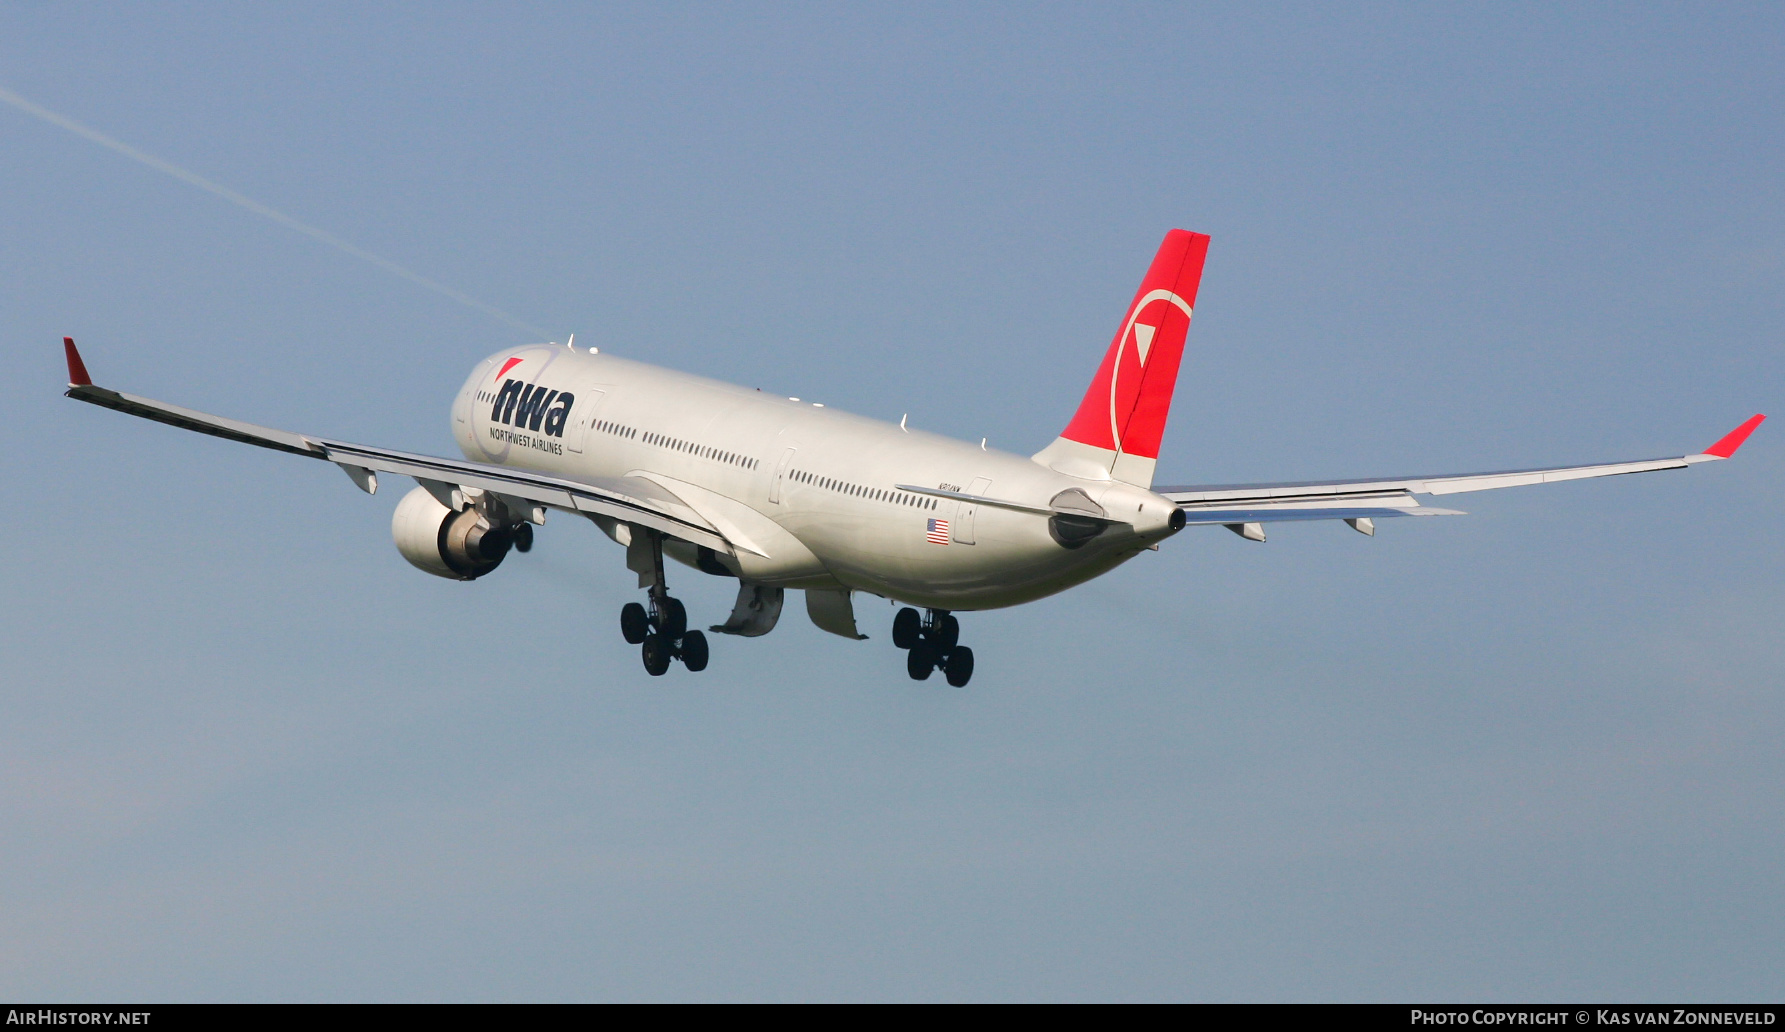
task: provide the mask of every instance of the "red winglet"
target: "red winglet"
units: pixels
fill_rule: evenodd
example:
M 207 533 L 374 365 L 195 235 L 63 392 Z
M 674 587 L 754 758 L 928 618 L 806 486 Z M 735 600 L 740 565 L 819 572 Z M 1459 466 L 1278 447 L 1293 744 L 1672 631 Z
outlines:
M 70 386 L 92 386 L 92 381 L 72 338 L 67 336 L 64 339 Z
M 1721 439 L 1703 453 L 1725 459 L 1732 457 L 1750 435 L 1767 417 L 1763 414 L 1756 414 Z

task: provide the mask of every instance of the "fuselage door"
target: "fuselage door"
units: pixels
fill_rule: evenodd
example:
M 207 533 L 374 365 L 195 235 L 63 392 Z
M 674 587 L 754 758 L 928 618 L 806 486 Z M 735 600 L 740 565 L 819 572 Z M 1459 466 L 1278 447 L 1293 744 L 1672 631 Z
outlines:
M 784 484 L 797 449 L 788 447 L 783 453 L 777 465 L 774 476 L 770 486 L 769 501 L 777 504 L 781 502 Z
M 974 521 L 977 506 L 962 500 L 958 505 L 956 518 L 951 529 L 952 540 L 958 544 L 975 545 Z M 964 493 L 976 496 L 986 496 L 992 482 L 989 478 L 976 478 Z
M 453 408 L 453 415 L 455 422 L 463 424 L 468 422 L 475 403 L 479 384 L 481 384 L 492 362 L 486 359 L 475 368 L 468 383 L 455 400 Z
M 573 423 L 566 437 L 565 447 L 570 452 L 581 454 L 584 450 L 586 436 L 596 422 L 602 403 L 606 396 L 606 391 L 599 389 L 586 389 L 586 397 L 579 398 L 572 416 Z

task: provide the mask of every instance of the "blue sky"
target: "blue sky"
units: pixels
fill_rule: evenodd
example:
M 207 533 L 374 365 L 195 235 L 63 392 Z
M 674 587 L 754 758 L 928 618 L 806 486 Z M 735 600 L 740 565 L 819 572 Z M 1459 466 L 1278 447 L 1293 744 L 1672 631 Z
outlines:
M 616 624 L 635 592 L 617 546 L 562 517 L 488 580 L 454 585 L 409 569 L 387 537 L 395 490 L 368 500 L 337 471 L 65 402 L 59 336 L 77 336 L 99 383 L 261 423 L 437 453 L 448 450 L 447 401 L 474 361 L 526 334 L 4 106 L 0 108 L 0 302 L 14 530 L 0 582 L 0 996 L 39 999 L 1507 999 L 1774 1000 L 1785 988 L 1784 446 L 1770 423 L 1731 464 L 1466 498 L 1467 518 L 1393 522 L 1369 540 L 1333 524 L 1280 528 L 1264 546 L 1196 528 L 1094 584 L 1031 606 L 963 618 L 980 670 L 964 692 L 906 680 L 885 606 L 862 605 L 867 643 L 825 636 L 792 612 L 767 639 L 716 642 L 709 672 L 647 680 Z M 0 6 L 0 85 L 536 324 L 614 352 L 1029 452 L 1063 427 L 1164 229 L 1208 231 L 1214 239 L 1159 472 L 1165 483 L 1403 474 L 1682 454 L 1780 402 L 1785 342 L 1785 17 L 1776 6 L 1090 6 L 18 5 Z M 723 615 L 729 584 L 685 570 L 672 582 L 700 623 Z

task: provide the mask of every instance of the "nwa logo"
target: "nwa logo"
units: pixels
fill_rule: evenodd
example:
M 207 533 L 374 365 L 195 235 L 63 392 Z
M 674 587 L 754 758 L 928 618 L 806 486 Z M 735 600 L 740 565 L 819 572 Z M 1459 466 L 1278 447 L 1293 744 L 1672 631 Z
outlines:
M 513 426 L 517 429 L 539 431 L 548 436 L 562 437 L 575 397 L 572 393 L 549 390 L 542 385 L 529 385 L 515 379 L 507 379 L 496 394 L 490 417 L 492 421 Z

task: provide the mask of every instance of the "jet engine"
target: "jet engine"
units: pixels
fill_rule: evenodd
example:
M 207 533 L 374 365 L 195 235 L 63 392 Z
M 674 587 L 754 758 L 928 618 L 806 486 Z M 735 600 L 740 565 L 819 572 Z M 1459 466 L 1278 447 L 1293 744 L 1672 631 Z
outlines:
M 494 570 L 517 542 L 516 528 L 492 522 L 475 507 L 455 511 L 442 504 L 424 488 L 418 487 L 407 494 L 398 505 L 392 518 L 392 534 L 399 552 L 413 565 L 430 574 L 454 580 L 474 580 Z

